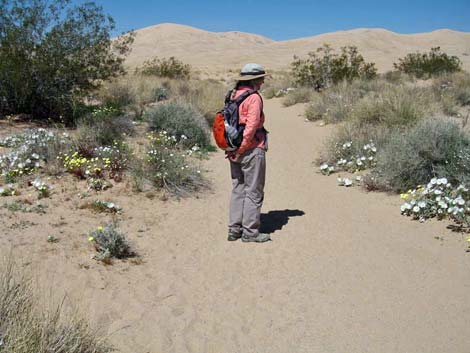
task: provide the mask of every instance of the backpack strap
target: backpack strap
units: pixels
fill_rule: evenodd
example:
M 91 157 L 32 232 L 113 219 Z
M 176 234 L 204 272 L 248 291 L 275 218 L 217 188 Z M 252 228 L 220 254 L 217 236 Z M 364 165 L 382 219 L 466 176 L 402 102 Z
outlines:
M 257 91 L 252 90 L 248 90 L 248 91 L 243 92 L 239 97 L 234 100 L 234 101 L 237 105 L 238 106 L 249 96 L 252 94 L 256 93 Z

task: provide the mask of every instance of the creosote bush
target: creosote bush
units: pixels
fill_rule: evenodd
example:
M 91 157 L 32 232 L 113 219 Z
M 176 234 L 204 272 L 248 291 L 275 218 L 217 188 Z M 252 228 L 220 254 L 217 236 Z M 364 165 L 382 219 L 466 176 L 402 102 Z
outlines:
M 145 61 L 141 67 L 136 69 L 135 73 L 147 76 L 154 76 L 175 79 L 189 79 L 191 71 L 190 65 L 184 63 L 173 56 L 169 58 L 160 58 L 156 57 L 152 59 Z
M 101 81 L 117 75 L 124 71 L 122 64 L 133 40 L 133 34 L 123 35 L 112 41 L 111 34 L 115 27 L 113 19 L 105 15 L 101 7 L 91 1 L 77 6 L 71 6 L 68 0 L 47 0 L 2 0 L 1 4 L 0 19 L 0 116 L 12 114 L 29 114 L 38 119 L 47 120 L 52 119 L 72 126 L 76 116 L 81 113 L 82 100 L 89 92 L 97 87 Z
M 324 46 L 317 49 L 316 52 L 310 52 L 307 59 L 300 59 L 294 55 L 294 60 L 291 64 L 291 73 L 294 79 L 295 84 L 299 86 L 306 86 L 314 88 L 316 90 L 321 90 L 344 80 L 351 81 L 356 78 L 369 79 L 376 77 L 376 69 L 374 63 L 367 63 L 358 51 L 356 47 L 352 46 L 342 47 L 340 54 L 336 54 L 329 45 L 325 44 Z
M 450 56 L 444 52 L 441 51 L 440 47 L 433 47 L 429 52 L 421 53 L 413 53 L 407 54 L 404 58 L 400 58 L 398 63 L 394 63 L 394 67 L 395 69 L 405 73 L 411 74 L 419 78 L 428 78 L 435 75 L 457 72 L 462 70 L 462 64 L 460 60 L 457 56 Z
M 174 136 L 185 146 L 189 148 L 196 145 L 202 148 L 207 148 L 210 146 L 209 129 L 207 122 L 202 115 L 195 110 L 190 105 L 177 102 L 167 102 L 156 106 L 145 113 L 144 118 L 148 122 L 149 126 L 152 131 L 158 131 L 165 130 L 170 136 Z M 182 141 L 181 136 L 186 136 Z

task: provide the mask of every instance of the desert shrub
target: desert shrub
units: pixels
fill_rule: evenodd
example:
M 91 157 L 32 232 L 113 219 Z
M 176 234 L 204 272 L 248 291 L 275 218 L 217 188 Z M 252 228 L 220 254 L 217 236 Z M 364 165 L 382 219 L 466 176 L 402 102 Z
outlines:
M 351 114 L 351 118 L 358 126 L 375 125 L 384 125 L 389 127 L 413 125 L 419 120 L 428 115 L 438 111 L 439 107 L 436 103 L 433 94 L 429 90 L 424 88 L 403 86 L 391 86 L 382 92 L 368 95 L 362 99 L 354 106 L 354 110 Z
M 315 93 L 310 87 L 299 87 L 295 89 L 290 91 L 289 91 L 282 101 L 282 104 L 287 107 L 290 106 L 300 103 L 307 103 L 311 101 Z
M 134 252 L 132 252 L 129 243 L 125 234 L 119 230 L 115 224 L 111 223 L 104 226 L 99 226 L 94 230 L 89 233 L 89 240 L 94 246 L 98 254 L 95 258 L 109 264 L 113 257 L 120 259 L 128 257 L 135 256 Z
M 190 65 L 184 63 L 173 56 L 169 58 L 160 58 L 156 57 L 152 59 L 145 61 L 142 66 L 136 69 L 136 73 L 147 76 L 153 76 L 169 78 L 176 79 L 189 79 L 191 71 Z
M 82 98 L 102 81 L 123 72 L 122 63 L 133 39 L 133 35 L 124 35 L 112 41 L 111 34 L 115 27 L 113 19 L 104 14 L 101 7 L 91 2 L 72 7 L 67 0 L 48 1 L 44 0 L 27 0 L 23 1 L 5 0 L 1 4 L 0 22 L 0 115 L 16 114 L 20 113 L 31 114 L 40 119 L 53 119 L 72 125 Z
M 169 134 L 174 137 L 186 147 L 190 147 L 197 145 L 203 148 L 209 147 L 210 142 L 207 123 L 200 113 L 193 109 L 190 105 L 177 102 L 167 102 L 159 105 L 147 111 L 143 118 L 148 121 L 150 129 L 154 131 L 164 130 Z
M 57 305 L 47 310 L 41 305 L 34 293 L 35 289 L 29 277 L 19 270 L 18 266 L 14 264 L 12 259 L 2 261 L 0 269 L 0 351 L 7 353 L 44 353 L 49 352 L 88 353 L 97 352 L 104 353 L 113 351 L 106 341 L 83 319 L 73 310 L 65 310 L 64 305 Z
M 194 146 L 188 151 L 183 143 L 184 139 L 178 142 L 175 136 L 170 136 L 165 130 L 160 132 L 148 135 L 149 145 L 146 155 L 145 165 L 144 169 L 145 177 L 156 187 L 177 196 L 186 196 L 203 189 L 207 187 L 206 181 L 202 178 L 200 170 L 195 168 L 189 158 L 193 154 L 198 151 L 198 147 Z
M 427 182 L 434 177 L 446 177 L 455 184 L 463 183 L 468 185 L 470 181 L 470 138 L 457 125 L 447 120 L 434 118 L 423 120 L 410 130 L 392 132 L 388 142 L 378 151 L 377 160 L 377 172 L 384 188 L 389 188 L 395 191 L 403 191 Z
M 407 54 L 404 58 L 400 58 L 398 63 L 394 63 L 394 68 L 402 72 L 414 75 L 419 78 L 428 78 L 431 76 L 440 74 L 456 72 L 462 70 L 462 64 L 459 58 L 455 56 L 450 56 L 441 51 L 440 47 L 433 47 L 429 52 L 421 53 L 413 53 Z
M 316 52 L 310 52 L 307 59 L 300 59 L 294 55 L 294 60 L 291 64 L 291 73 L 295 83 L 300 86 L 308 86 L 313 88 L 319 90 L 329 87 L 334 84 L 344 80 L 350 81 L 356 78 L 370 79 L 376 77 L 376 69 L 374 63 L 366 63 L 362 56 L 354 46 L 341 47 L 341 54 L 336 54 L 331 47 L 325 44 L 323 47 L 317 49 Z

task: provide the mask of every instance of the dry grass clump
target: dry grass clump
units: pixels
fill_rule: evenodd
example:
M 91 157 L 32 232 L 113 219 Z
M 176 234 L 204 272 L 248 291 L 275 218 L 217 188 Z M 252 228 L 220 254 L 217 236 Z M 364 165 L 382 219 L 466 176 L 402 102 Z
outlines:
M 261 91 L 264 98 L 269 99 L 276 97 L 281 97 L 287 95 L 287 89 L 293 87 L 293 80 L 291 76 L 288 72 L 281 71 L 279 72 L 275 72 L 270 75 L 266 79 Z
M 283 106 L 287 107 L 290 106 L 300 103 L 306 103 L 310 102 L 317 93 L 311 88 L 309 87 L 299 87 L 289 91 L 284 98 L 282 102 Z
M 431 115 L 437 112 L 439 108 L 432 93 L 429 89 L 417 87 L 413 87 L 398 85 L 400 86 L 389 86 L 386 90 L 372 94 L 366 96 L 355 105 L 349 119 L 359 126 L 376 125 L 381 125 L 389 127 L 413 125 L 418 121 L 426 116 Z
M 75 313 L 65 312 L 64 305 L 59 305 L 51 310 L 46 310 L 38 304 L 31 281 L 9 258 L 2 261 L 0 268 L 0 351 L 6 353 L 48 353 L 52 352 L 63 353 L 104 353 L 113 351 L 104 338 L 91 328 L 88 323 Z

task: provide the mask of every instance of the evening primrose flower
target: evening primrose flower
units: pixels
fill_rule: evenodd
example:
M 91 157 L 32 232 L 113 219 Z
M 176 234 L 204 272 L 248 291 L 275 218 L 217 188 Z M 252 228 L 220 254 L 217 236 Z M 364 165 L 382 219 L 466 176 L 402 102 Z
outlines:
M 90 242 L 92 242 L 96 239 L 94 237 L 90 236 L 89 235 L 88 240 Z
M 98 231 L 102 231 L 103 229 L 103 227 L 102 226 L 98 226 L 97 229 Z

